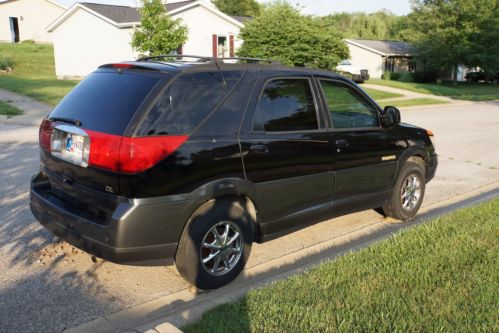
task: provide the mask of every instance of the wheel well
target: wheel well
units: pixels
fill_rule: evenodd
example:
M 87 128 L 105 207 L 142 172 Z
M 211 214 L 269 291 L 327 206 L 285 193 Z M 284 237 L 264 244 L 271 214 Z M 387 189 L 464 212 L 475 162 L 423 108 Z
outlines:
M 419 155 L 412 155 L 405 161 L 408 162 L 413 162 L 419 164 L 423 169 L 426 174 L 426 162 L 423 156 Z
M 258 210 L 255 204 L 251 198 L 245 195 L 229 194 L 220 196 L 214 197 L 200 205 L 194 212 L 193 215 L 198 211 L 204 207 L 204 206 L 212 204 L 214 201 L 225 200 L 233 202 L 239 202 L 242 208 L 246 210 L 252 218 L 253 225 L 253 229 L 254 240 L 256 240 L 257 234 L 257 215 Z

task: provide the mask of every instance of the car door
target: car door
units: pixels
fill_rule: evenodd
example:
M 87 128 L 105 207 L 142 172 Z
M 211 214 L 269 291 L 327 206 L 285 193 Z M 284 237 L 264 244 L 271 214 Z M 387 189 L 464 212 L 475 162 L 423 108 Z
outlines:
M 324 107 L 328 112 L 331 123 L 330 140 L 333 149 L 334 159 L 335 181 L 333 197 L 333 204 L 346 204 L 364 199 L 367 203 L 375 198 L 384 198 L 389 191 L 396 171 L 397 147 L 389 142 L 387 130 L 381 126 L 377 107 L 365 94 L 352 84 L 345 81 L 326 78 L 318 78 L 318 85 L 321 89 L 321 95 Z
M 263 234 L 277 234 L 322 217 L 331 209 L 331 199 L 333 188 L 333 159 L 324 117 L 319 108 L 316 91 L 310 76 L 304 75 L 290 76 L 262 77 L 254 92 L 253 103 L 249 107 L 244 120 L 245 126 L 240 136 L 244 166 L 247 179 L 254 183 L 263 200 L 263 207 L 259 211 L 259 225 Z

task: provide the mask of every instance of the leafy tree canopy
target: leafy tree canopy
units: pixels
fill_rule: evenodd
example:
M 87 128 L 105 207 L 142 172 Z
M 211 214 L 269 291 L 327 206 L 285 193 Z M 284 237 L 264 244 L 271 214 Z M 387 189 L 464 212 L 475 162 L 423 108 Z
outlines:
M 139 10 L 141 17 L 141 23 L 140 27 L 136 28 L 133 35 L 131 44 L 134 49 L 143 54 L 156 55 L 167 54 L 177 49 L 185 43 L 187 39 L 188 30 L 182 23 L 181 19 L 172 19 L 166 11 L 165 7 L 161 0 L 142 0 L 142 6 Z
M 212 1 L 218 9 L 226 14 L 231 15 L 246 16 L 250 16 L 254 17 L 258 16 L 261 10 L 261 5 L 255 0 L 214 0 Z
M 409 16 L 410 21 L 409 25 L 410 35 L 422 58 L 434 69 L 456 69 L 458 65 L 465 65 L 469 67 L 479 66 L 483 68 L 498 66 L 499 56 L 498 48 L 499 40 L 498 10 L 496 0 L 412 0 L 412 12 Z
M 327 26 L 331 29 L 341 32 L 345 38 L 391 40 L 400 39 L 399 31 L 402 27 L 401 24 L 406 17 L 397 16 L 386 10 L 384 10 L 369 14 L 360 12 L 356 13 L 339 13 L 317 18 L 322 24 Z
M 304 65 L 315 68 L 332 69 L 342 60 L 349 58 L 349 50 L 341 36 L 333 30 L 325 28 L 319 21 L 300 14 L 299 10 L 295 8 L 285 1 L 277 1 L 264 7 L 260 15 L 253 20 L 247 23 L 240 33 L 243 43 L 238 53 L 238 56 L 273 59 L 278 60 L 287 65 Z

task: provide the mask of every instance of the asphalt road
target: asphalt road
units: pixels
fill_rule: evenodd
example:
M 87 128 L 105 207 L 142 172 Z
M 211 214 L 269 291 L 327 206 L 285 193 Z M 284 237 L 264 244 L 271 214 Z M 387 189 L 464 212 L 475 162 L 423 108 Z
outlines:
M 147 302 L 187 288 L 187 284 L 176 274 L 173 267 L 137 267 L 116 265 L 107 262 L 94 264 L 88 255 L 59 242 L 41 227 L 32 217 L 28 207 L 28 190 L 30 177 L 38 168 L 37 128 L 0 124 L 0 242 L 0 332 L 59 332 L 104 315 Z M 441 159 L 435 180 L 428 185 L 424 205 L 428 205 L 469 191 L 499 180 L 499 103 L 471 103 L 470 104 L 415 108 L 402 112 L 403 121 L 433 130 L 436 134 L 436 146 Z M 252 267 L 326 240 L 337 234 L 340 229 L 344 232 L 372 224 L 379 216 L 372 212 L 364 212 L 324 222 L 268 243 L 255 246 L 248 266 Z

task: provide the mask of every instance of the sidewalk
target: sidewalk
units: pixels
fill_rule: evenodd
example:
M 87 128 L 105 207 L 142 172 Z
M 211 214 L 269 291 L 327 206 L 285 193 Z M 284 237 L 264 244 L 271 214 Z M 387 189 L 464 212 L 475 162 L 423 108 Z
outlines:
M 398 88 L 389 87 L 381 85 L 373 84 L 366 84 L 368 83 L 360 85 L 362 86 L 360 87 L 373 89 L 391 93 L 403 94 L 403 97 L 399 97 L 383 99 L 382 101 L 403 100 L 413 99 L 420 98 L 428 98 L 432 99 L 445 101 L 449 103 L 456 104 L 466 104 L 471 102 L 463 100 L 459 100 L 453 99 L 449 97 L 430 94 L 420 93 Z
M 12 92 L 0 88 L 0 100 L 9 104 L 18 109 L 24 111 L 22 115 L 12 117 L 0 115 L 0 122 L 8 124 L 31 126 L 39 126 L 43 118 L 51 111 L 53 107 L 29 97 Z

